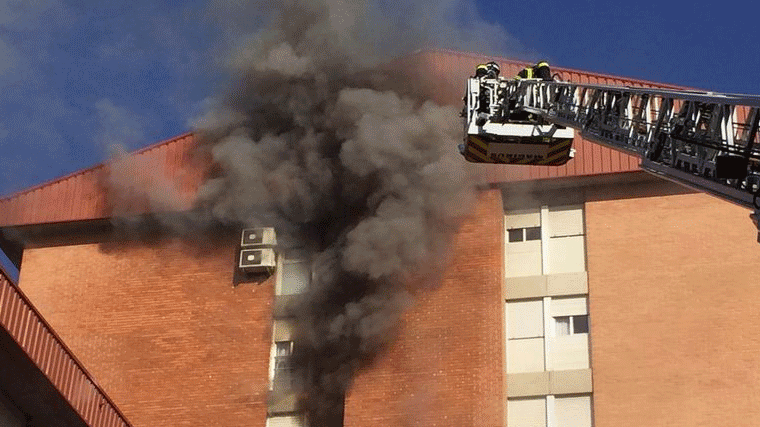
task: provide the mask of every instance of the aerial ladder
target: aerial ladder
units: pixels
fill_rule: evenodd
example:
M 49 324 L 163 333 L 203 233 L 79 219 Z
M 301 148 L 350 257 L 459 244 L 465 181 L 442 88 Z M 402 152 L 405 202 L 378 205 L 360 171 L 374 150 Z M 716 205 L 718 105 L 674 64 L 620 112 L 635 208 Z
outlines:
M 464 111 L 464 143 L 459 146 L 460 153 L 470 162 L 557 166 L 564 164 L 574 156 L 572 141 L 576 130 L 584 139 L 640 157 L 642 169 L 657 176 L 717 197 L 752 210 L 750 217 L 758 229 L 758 240 L 760 244 L 760 142 L 758 136 L 758 125 L 760 121 L 760 96 L 695 91 L 585 84 L 534 79 L 470 78 L 467 82 Z

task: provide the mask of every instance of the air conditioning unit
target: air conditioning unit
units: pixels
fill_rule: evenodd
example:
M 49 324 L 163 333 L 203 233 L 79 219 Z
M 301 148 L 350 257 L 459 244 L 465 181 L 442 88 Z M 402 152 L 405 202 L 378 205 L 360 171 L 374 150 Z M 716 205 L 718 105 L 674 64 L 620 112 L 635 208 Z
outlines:
M 242 230 L 241 243 L 241 248 L 256 247 L 271 247 L 276 245 L 276 237 L 274 228 L 269 227 L 265 228 L 250 228 Z
M 271 272 L 276 266 L 276 258 L 274 250 L 270 248 L 264 248 L 262 249 L 244 249 L 240 250 L 239 269 L 247 273 L 262 272 Z

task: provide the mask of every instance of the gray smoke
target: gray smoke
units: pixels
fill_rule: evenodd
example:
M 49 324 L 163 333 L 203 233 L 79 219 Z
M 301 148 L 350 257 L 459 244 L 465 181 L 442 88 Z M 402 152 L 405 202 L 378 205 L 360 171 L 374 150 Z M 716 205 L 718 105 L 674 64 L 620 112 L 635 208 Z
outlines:
M 215 13 L 227 20 L 231 33 L 245 30 L 250 20 L 259 28 L 238 45 L 229 62 L 239 77 L 227 97 L 196 122 L 205 147 L 211 152 L 217 173 L 202 186 L 198 203 L 215 221 L 252 226 L 275 226 L 284 245 L 310 254 L 315 271 L 311 286 L 292 309 L 297 321 L 296 364 L 303 376 L 304 403 L 312 426 L 341 426 L 343 398 L 356 372 L 370 363 L 390 343 L 403 310 L 416 290 L 431 283 L 445 262 L 447 244 L 462 217 L 468 213 L 474 196 L 470 172 L 455 150 L 462 136 L 457 106 L 440 106 L 425 100 L 402 74 L 383 66 L 388 60 L 412 49 L 427 46 L 492 50 L 494 40 L 508 40 L 504 32 L 479 20 L 471 5 L 461 1 L 423 2 L 383 2 L 327 0 L 281 0 L 253 6 L 225 2 L 214 5 Z M 257 9 L 256 19 L 246 20 L 251 9 Z

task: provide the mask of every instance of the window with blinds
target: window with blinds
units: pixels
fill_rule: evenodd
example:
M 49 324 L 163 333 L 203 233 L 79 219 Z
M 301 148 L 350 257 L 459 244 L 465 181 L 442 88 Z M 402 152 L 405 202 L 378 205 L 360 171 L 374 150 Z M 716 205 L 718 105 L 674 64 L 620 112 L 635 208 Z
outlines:
M 546 206 L 539 208 L 509 211 L 505 215 L 506 251 L 506 277 L 519 277 L 579 272 L 585 271 L 585 242 L 582 204 L 567 206 Z
M 277 295 L 294 295 L 302 293 L 310 286 L 311 274 L 310 263 L 303 259 L 282 259 L 280 265 L 281 271 L 278 277 L 278 282 L 276 288 Z
M 507 301 L 507 373 L 541 372 L 547 370 L 565 370 L 586 369 L 590 368 L 589 325 L 587 296 L 552 297 Z
M 507 399 L 507 427 L 593 427 L 591 395 L 584 395 L 553 395 L 536 397 Z

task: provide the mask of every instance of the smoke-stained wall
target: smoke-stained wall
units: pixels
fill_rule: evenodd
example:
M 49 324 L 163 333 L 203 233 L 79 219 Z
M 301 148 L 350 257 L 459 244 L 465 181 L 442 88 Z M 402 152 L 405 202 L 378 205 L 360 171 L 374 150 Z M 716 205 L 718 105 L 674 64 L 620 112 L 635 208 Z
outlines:
M 359 374 L 346 402 L 345 427 L 361 427 L 379 425 L 392 427 L 433 426 L 501 427 L 505 425 L 504 353 L 503 282 L 503 211 L 500 190 L 489 190 L 479 194 L 473 217 L 463 224 L 452 245 L 452 252 L 439 288 L 417 296 L 416 303 L 402 317 L 402 325 L 398 338 L 373 366 Z
M 178 241 L 83 243 L 100 239 L 96 236 L 67 240 L 59 238 L 49 247 L 42 243 L 25 251 L 20 284 L 48 321 L 136 427 L 160 425 L 265 425 L 274 282 L 233 286 L 235 239 L 201 252 Z M 379 355 L 378 364 L 364 373 L 346 401 L 346 426 L 375 426 L 380 416 L 385 426 L 424 426 L 447 419 L 457 420 L 457 425 L 480 426 L 482 420 L 502 420 L 503 322 L 501 307 L 502 217 L 500 192 L 494 190 L 479 194 L 474 212 L 454 238 L 440 283 L 426 283 L 431 289 L 418 290 L 397 334 L 398 342 Z M 436 408 L 424 413 L 421 408 Z

